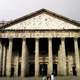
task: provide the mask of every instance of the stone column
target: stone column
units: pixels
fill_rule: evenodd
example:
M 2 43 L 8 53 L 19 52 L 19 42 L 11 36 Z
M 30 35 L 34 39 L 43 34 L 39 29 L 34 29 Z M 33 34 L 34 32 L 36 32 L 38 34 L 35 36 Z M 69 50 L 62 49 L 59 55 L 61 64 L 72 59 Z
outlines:
M 2 76 L 6 75 L 5 74 L 5 70 L 6 66 L 5 68 L 6 64 L 5 66 L 6 60 L 6 46 L 4 44 L 3 49 L 3 59 L 2 70 Z
M 39 39 L 35 39 L 35 76 L 39 76 Z
M 28 51 L 28 45 L 26 44 L 26 68 L 28 68 L 26 69 L 26 76 L 28 76 L 29 75 L 29 51 Z M 27 42 L 26 42 L 27 43 Z
M 71 76 L 73 75 L 72 68 L 73 61 L 73 57 L 69 55 L 68 58 L 68 75 Z
M 63 37 L 61 40 L 60 50 L 58 54 L 58 75 L 63 75 L 63 76 L 67 74 L 67 73 L 66 70 L 67 72 L 66 67 L 66 58 L 65 45 L 65 39 Z
M 53 61 L 52 48 L 52 38 L 49 38 L 48 41 L 48 74 L 52 74 L 53 70 Z
M 6 74 L 7 76 L 11 76 L 11 63 L 12 59 L 11 61 L 12 57 L 12 46 L 13 42 L 12 39 L 9 39 L 9 44 L 7 56 L 6 69 Z
M 26 65 L 26 39 L 25 37 L 22 41 L 22 54 L 21 67 L 21 77 L 25 77 L 26 75 L 26 68 L 27 70 Z
M 74 46 L 75 56 L 75 60 L 76 68 L 77 76 L 80 76 L 80 65 L 79 60 L 79 56 L 78 43 L 77 38 L 75 38 L 74 41 Z
M 0 39 L 0 76 L 2 73 L 1 74 L 2 71 L 2 44 Z
M 14 76 L 18 77 L 16 76 L 18 76 L 18 71 L 19 59 L 18 61 L 19 57 L 18 52 L 17 54 L 14 58 L 14 66 L 15 64 L 14 71 Z

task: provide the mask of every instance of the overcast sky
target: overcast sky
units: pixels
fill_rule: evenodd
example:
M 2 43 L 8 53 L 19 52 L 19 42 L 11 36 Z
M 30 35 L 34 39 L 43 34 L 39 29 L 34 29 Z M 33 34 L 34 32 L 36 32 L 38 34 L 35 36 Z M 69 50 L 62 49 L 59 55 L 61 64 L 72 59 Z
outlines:
M 49 9 L 49 10 L 61 15 L 62 15 L 75 20 L 80 20 L 80 0 L 0 0 L 0 20 L 12 20 L 20 17 L 30 13 L 31 12 L 33 12 L 42 8 Z

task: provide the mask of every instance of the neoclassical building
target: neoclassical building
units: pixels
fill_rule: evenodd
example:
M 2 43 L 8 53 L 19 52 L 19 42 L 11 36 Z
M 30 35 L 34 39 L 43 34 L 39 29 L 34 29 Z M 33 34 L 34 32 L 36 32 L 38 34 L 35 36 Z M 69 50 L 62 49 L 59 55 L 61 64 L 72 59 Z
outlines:
M 39 76 L 43 74 L 45 75 L 50 74 L 53 72 L 54 72 L 56 76 L 66 76 L 73 75 L 80 76 L 80 25 L 79 23 L 75 21 L 47 10 L 46 9 L 42 9 L 30 14 L 14 20 L 0 27 L 0 75 L 3 76 L 23 76 L 21 77 L 30 76 Z

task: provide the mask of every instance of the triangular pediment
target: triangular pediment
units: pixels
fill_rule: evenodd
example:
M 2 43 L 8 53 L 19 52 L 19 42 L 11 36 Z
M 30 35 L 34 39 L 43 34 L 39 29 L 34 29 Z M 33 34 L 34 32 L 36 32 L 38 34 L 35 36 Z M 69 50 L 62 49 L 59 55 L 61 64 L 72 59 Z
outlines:
M 29 30 L 27 29 L 32 30 L 34 30 L 39 29 L 37 30 L 41 29 L 39 30 L 44 29 L 42 30 L 47 29 L 80 29 L 79 24 L 77 24 L 77 23 L 70 20 L 61 16 L 57 15 L 54 13 L 50 12 L 46 10 L 42 10 L 41 12 L 40 10 L 36 12 L 31 14 L 18 19 L 17 19 L 6 25 L 4 27 L 5 30 Z

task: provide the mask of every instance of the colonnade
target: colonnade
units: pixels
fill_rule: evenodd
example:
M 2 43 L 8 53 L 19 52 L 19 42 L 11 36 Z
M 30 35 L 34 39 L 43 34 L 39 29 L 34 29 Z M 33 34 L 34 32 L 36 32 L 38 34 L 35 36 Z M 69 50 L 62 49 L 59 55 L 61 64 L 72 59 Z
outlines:
M 7 76 L 11 76 L 11 71 L 12 57 L 12 51 L 13 43 L 13 39 L 9 39 L 9 44 L 7 52 L 7 57 L 4 55 L 6 55 L 5 46 L 4 47 L 2 50 L 2 44 L 0 39 L 0 74 L 4 75 L 4 71 L 6 71 L 6 75 Z M 67 72 L 66 69 L 67 71 L 66 66 L 66 58 L 65 43 L 65 38 L 61 38 L 61 42 L 60 47 L 58 54 L 58 75 L 67 75 Z M 26 39 L 24 39 L 26 38 L 22 39 L 22 49 L 21 64 L 21 75 L 22 77 L 26 76 L 26 68 L 28 57 L 27 58 L 28 52 L 28 51 L 26 43 Z M 48 74 L 51 74 L 53 71 L 53 58 L 54 54 L 53 56 L 54 52 L 52 55 L 52 38 L 48 38 Z M 36 38 L 35 41 L 35 76 L 39 76 L 39 38 Z M 75 62 L 77 74 L 78 77 L 80 73 L 80 68 L 79 57 L 78 42 L 76 37 L 74 40 L 74 48 L 75 58 Z M 6 70 L 5 69 L 5 60 L 6 62 Z M 17 72 L 16 75 L 18 74 L 18 71 L 14 70 Z M 19 69 L 17 68 L 16 68 L 17 70 Z M 3 56 L 3 60 L 2 58 Z M 17 58 L 16 60 L 18 60 Z

